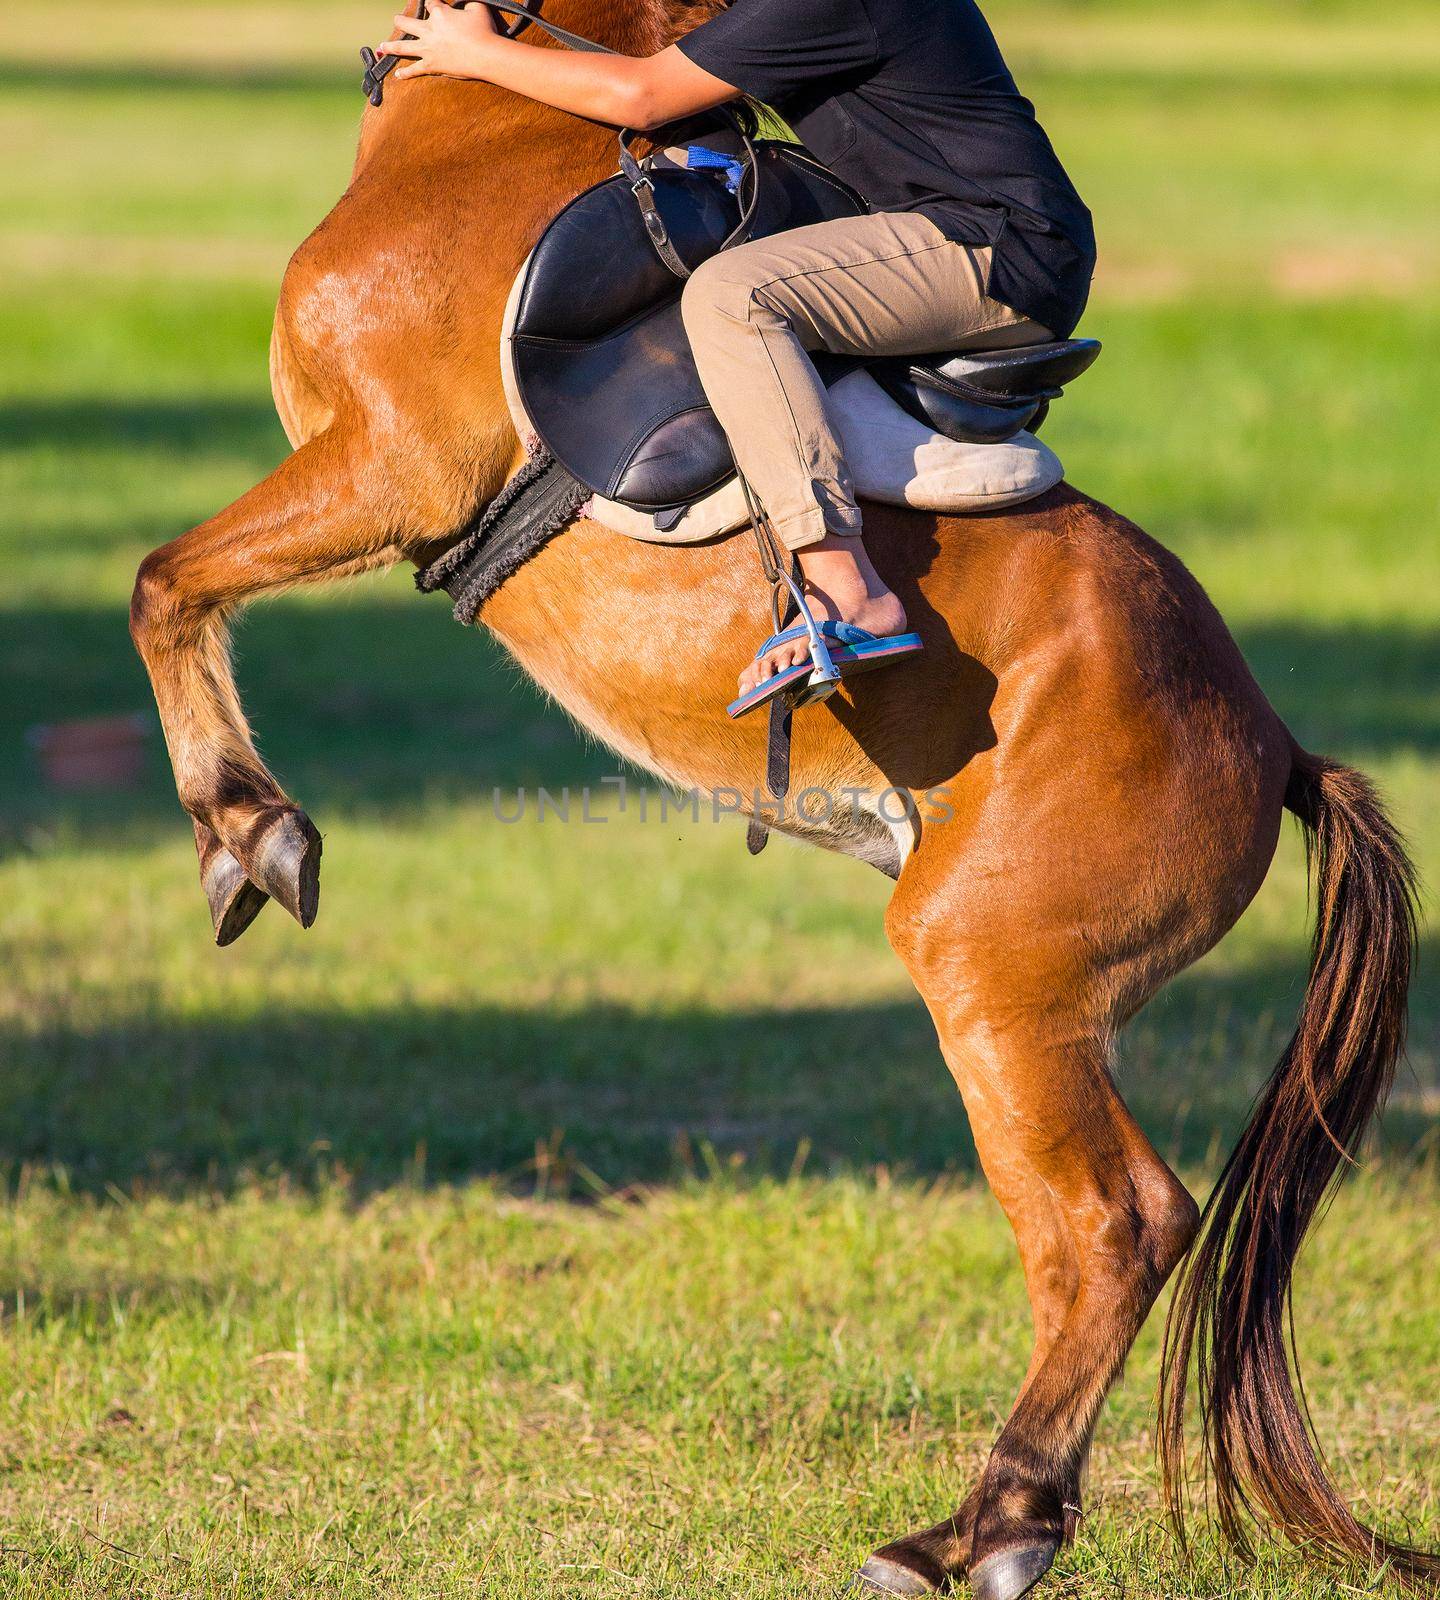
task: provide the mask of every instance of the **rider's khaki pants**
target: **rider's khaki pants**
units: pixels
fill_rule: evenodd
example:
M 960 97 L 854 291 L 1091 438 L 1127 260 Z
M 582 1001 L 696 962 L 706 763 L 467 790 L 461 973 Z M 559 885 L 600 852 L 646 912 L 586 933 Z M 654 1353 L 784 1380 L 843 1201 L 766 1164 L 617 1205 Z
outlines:
M 827 406 L 826 392 L 805 352 L 822 350 L 849 355 L 920 354 L 972 346 L 997 347 L 1044 342 L 1047 330 L 985 295 L 990 251 L 949 241 L 931 220 L 916 213 L 882 213 L 807 226 L 743 245 L 707 260 L 686 283 L 681 310 L 705 390 L 743 471 L 765 507 L 778 536 L 792 550 L 815 544 L 828 533 L 860 534 L 861 515 Z

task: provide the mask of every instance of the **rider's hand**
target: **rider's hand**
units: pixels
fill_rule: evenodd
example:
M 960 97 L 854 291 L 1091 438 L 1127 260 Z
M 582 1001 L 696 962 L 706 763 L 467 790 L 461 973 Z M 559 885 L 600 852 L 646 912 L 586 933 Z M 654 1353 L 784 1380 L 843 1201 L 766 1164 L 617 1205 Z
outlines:
M 393 73 L 397 79 L 426 75 L 446 75 L 461 78 L 484 78 L 498 32 L 489 8 L 480 2 L 463 8 L 450 5 L 443 0 L 428 0 L 429 15 L 424 19 L 402 14 L 394 17 L 395 27 L 415 37 L 388 41 L 378 46 L 376 54 L 410 58 Z

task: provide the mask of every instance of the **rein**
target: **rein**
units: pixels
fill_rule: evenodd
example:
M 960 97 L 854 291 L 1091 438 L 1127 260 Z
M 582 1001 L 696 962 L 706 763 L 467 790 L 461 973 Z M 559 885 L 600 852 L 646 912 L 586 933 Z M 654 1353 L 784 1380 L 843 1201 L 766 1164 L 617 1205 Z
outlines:
M 517 38 L 528 26 L 536 25 L 558 42 L 573 49 L 594 53 L 615 53 L 605 46 L 547 21 L 540 14 L 540 0 L 532 8 L 512 0 L 485 0 L 492 11 L 500 12 L 514 19 L 513 25 L 504 30 L 506 38 Z M 364 67 L 363 89 L 371 105 L 378 107 L 383 103 L 383 81 L 402 59 L 394 56 L 378 57 L 371 47 L 365 46 L 359 51 Z M 420 0 L 417 16 L 423 20 L 427 14 L 425 0 Z

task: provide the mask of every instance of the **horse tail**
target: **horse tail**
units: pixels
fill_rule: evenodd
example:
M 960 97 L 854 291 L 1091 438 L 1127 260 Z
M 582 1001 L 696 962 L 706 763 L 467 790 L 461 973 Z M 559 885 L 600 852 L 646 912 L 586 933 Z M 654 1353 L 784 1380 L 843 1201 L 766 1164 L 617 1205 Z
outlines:
M 1183 1532 L 1184 1409 L 1193 1355 L 1207 1462 L 1221 1529 L 1234 1548 L 1250 1554 L 1249 1521 L 1263 1513 L 1291 1538 L 1337 1557 L 1389 1563 L 1394 1574 L 1417 1589 L 1440 1583 L 1440 1557 L 1392 1542 L 1357 1521 L 1321 1461 L 1295 1361 L 1290 1295 L 1293 1266 L 1308 1229 L 1383 1103 L 1403 1048 L 1416 926 L 1416 880 L 1403 843 L 1367 778 L 1352 769 L 1297 750 L 1284 802 L 1303 826 L 1317 916 L 1308 983 L 1298 1023 L 1203 1213 L 1201 1231 L 1183 1271 L 1167 1321 L 1160 1398 L 1160 1451 L 1169 1512 Z

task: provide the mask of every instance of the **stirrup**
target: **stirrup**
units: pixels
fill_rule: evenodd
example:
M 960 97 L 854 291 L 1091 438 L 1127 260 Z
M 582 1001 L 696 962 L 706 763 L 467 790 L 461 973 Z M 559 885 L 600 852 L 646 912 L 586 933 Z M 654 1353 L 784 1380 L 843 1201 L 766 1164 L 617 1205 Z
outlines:
M 781 577 L 788 588 L 801 620 L 787 628 L 780 628 L 762 643 L 756 653 L 757 661 L 781 643 L 805 638 L 809 651 L 809 658 L 769 677 L 728 705 L 727 712 L 731 718 L 738 718 L 784 695 L 789 696 L 789 710 L 821 702 L 834 693 L 840 682 L 841 672 L 832 654 L 829 641 L 837 636 L 836 624 L 816 622 L 800 587 L 788 574 L 782 572 Z
M 752 532 L 763 569 L 771 585 L 771 608 L 775 634 L 759 648 L 757 659 L 773 647 L 785 634 L 788 610 L 793 607 L 809 644 L 810 660 L 770 678 L 727 706 L 727 712 L 733 719 L 770 701 L 783 692 L 795 691 L 790 709 L 822 701 L 835 692 L 840 678 L 821 627 L 817 625 L 804 594 L 803 587 L 791 569 L 793 560 L 785 560 L 769 519 L 737 462 L 736 475 L 745 497 Z M 789 605 L 784 608 L 780 605 L 781 595 L 788 592 Z M 793 627 L 788 636 L 799 636 Z
M 804 622 L 781 630 L 764 641 L 757 652 L 757 660 L 783 643 L 804 638 L 819 647 L 814 658 L 809 658 L 761 682 L 726 708 L 733 719 L 788 693 L 790 697 L 787 712 L 824 699 L 834 692 L 838 680 L 873 671 L 924 649 L 922 637 L 913 631 L 880 637 L 852 623 L 827 620 L 817 623 L 808 614 Z M 826 677 L 816 658 L 823 656 L 835 678 Z
M 801 586 L 789 572 L 782 569 L 781 576 L 789 590 L 801 624 L 804 628 L 810 648 L 811 673 L 804 690 L 796 695 L 794 707 L 822 702 L 833 694 L 839 685 L 841 674 L 831 655 L 825 630 L 815 621 Z

